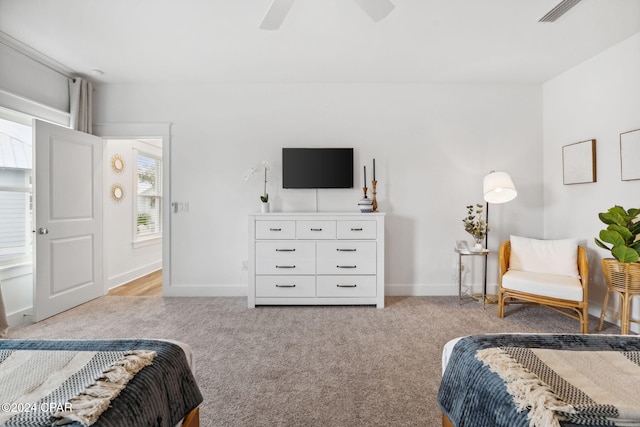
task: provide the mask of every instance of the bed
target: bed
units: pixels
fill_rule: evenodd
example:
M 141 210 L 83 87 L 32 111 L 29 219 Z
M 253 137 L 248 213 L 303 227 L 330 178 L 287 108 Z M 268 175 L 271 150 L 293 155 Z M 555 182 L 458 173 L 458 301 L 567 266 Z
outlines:
M 195 427 L 199 425 L 198 407 L 203 399 L 192 372 L 190 351 L 187 346 L 176 342 L 144 339 L 122 340 L 0 340 L 0 426 L 37 426 L 66 425 L 75 427 L 87 425 L 110 427 L 153 426 L 172 427 L 176 426 Z
M 468 427 L 496 426 L 500 427 L 534 426 L 539 427 L 587 425 L 592 426 L 640 426 L 640 337 L 616 335 L 514 334 L 472 335 L 448 342 L 443 351 L 443 375 L 438 394 L 438 402 L 443 414 L 443 426 Z

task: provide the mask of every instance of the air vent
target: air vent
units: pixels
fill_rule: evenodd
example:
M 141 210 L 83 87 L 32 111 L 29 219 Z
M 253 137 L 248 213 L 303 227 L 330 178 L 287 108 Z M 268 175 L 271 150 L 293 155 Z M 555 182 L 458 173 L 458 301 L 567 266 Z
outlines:
M 554 22 L 563 15 L 569 10 L 582 0 L 563 0 L 546 14 L 541 18 L 540 18 L 538 22 Z

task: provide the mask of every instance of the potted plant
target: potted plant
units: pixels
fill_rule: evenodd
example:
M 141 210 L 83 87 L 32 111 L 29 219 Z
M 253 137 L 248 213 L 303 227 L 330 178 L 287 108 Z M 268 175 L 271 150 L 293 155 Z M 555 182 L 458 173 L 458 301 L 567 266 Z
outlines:
M 489 230 L 489 226 L 483 218 L 483 205 L 481 204 L 467 206 L 467 215 L 463 220 L 465 230 L 474 237 L 476 243 L 474 249 L 478 251 L 482 250 L 483 240 Z
M 621 334 L 627 334 L 629 330 L 631 303 L 634 296 L 640 294 L 640 241 L 637 237 L 640 233 L 640 209 L 634 208 L 628 210 L 616 205 L 607 211 L 599 214 L 600 220 L 608 226 L 599 232 L 599 238 L 595 239 L 597 246 L 609 250 L 614 258 L 606 258 L 602 260 L 602 267 L 607 287 L 607 291 L 604 301 L 598 330 L 602 329 L 604 317 L 613 317 L 621 320 Z M 620 297 L 620 316 L 605 316 L 610 292 L 616 292 Z
M 634 208 L 627 210 L 620 206 L 615 206 L 603 213 L 599 213 L 599 217 L 602 222 L 607 224 L 607 228 L 600 231 L 599 235 L 600 239 L 596 238 L 595 241 L 599 247 L 609 250 L 615 259 L 622 263 L 636 263 L 640 258 L 640 240 L 637 239 L 640 232 L 640 209 Z M 609 243 L 611 247 L 607 246 L 604 242 Z

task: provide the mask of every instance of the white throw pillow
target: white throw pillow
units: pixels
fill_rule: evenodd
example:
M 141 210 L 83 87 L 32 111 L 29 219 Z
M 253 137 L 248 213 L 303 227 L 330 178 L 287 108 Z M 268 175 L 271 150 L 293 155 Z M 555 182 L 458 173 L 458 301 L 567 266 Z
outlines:
M 509 263 L 509 270 L 516 270 L 559 275 L 579 278 L 577 262 L 578 243 L 577 239 L 545 240 L 533 239 L 515 236 L 510 236 L 511 246 L 511 251 Z

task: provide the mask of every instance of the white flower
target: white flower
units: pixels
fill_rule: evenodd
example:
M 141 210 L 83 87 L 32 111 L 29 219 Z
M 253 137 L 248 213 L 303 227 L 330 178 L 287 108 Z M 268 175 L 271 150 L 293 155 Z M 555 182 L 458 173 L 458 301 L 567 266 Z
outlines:
M 244 180 L 247 181 L 257 172 L 261 169 L 264 169 L 264 188 L 263 195 L 260 197 L 263 202 L 268 202 L 268 194 L 266 190 L 267 180 L 267 172 L 270 168 L 269 163 L 265 160 L 259 164 L 249 169 L 249 170 L 243 177 Z

